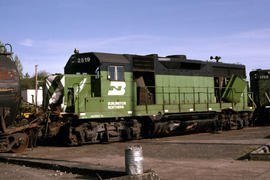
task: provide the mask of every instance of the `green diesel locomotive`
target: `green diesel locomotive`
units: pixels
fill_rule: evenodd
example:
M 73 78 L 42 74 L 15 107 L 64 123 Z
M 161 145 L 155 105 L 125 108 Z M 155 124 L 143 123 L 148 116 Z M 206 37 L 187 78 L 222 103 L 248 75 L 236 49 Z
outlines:
M 62 143 L 73 145 L 87 143 L 119 141 L 121 140 L 138 139 L 142 137 L 150 137 L 201 130 L 239 129 L 250 124 L 252 113 L 256 106 L 249 101 L 251 94 L 247 91 L 245 65 L 187 59 L 185 55 L 172 55 L 160 58 L 157 54 L 144 55 L 97 53 L 99 52 L 79 53 L 75 51 L 66 64 L 63 75 L 52 75 L 47 78 L 44 94 L 44 108 L 48 113 L 48 122 L 44 132 L 46 136 L 60 138 Z
M 268 70 L 256 69 L 258 70 L 252 71 L 250 73 L 250 78 L 251 92 L 253 92 L 254 96 L 254 101 L 257 106 L 255 111 L 254 114 L 254 122 L 256 122 L 256 125 L 270 125 L 270 72 L 269 68 Z

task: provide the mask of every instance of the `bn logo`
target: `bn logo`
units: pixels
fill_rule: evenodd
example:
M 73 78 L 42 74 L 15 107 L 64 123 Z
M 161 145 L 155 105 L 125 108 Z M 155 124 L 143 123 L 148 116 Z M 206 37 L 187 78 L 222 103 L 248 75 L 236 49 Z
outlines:
M 114 95 L 124 95 L 125 93 L 125 91 L 126 83 L 124 82 L 111 81 L 110 85 L 112 89 L 113 90 L 109 90 L 108 93 L 109 96 Z

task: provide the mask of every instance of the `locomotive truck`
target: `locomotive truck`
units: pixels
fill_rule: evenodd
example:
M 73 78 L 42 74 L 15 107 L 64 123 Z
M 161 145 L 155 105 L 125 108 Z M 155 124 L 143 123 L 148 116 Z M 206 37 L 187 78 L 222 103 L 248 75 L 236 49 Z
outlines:
M 255 108 L 255 103 L 249 103 L 252 98 L 252 94 L 248 92 L 246 77 L 245 66 L 240 64 L 233 64 L 218 62 L 187 59 L 185 55 L 171 55 L 164 57 L 160 57 L 156 54 L 145 55 L 123 54 L 116 54 L 93 52 L 82 53 L 75 52 L 69 59 L 64 69 L 64 75 L 58 74 L 49 76 L 46 80 L 46 87 L 44 87 L 44 111 L 48 113 L 47 126 L 43 130 L 44 135 L 48 137 L 55 137 L 65 144 L 76 145 L 87 143 L 108 142 L 159 136 L 198 130 L 199 129 L 211 129 L 217 131 L 223 129 L 239 129 L 252 124 L 252 114 Z

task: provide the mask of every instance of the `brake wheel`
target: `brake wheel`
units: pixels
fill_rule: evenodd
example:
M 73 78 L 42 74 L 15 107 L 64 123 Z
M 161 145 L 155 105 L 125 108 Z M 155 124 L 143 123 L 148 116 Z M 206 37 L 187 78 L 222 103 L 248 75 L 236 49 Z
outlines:
M 20 153 L 24 151 L 28 146 L 29 142 L 29 138 L 27 134 L 25 133 L 20 133 L 16 135 L 19 135 L 18 140 L 19 141 L 15 143 L 12 147 L 10 151 L 16 153 Z

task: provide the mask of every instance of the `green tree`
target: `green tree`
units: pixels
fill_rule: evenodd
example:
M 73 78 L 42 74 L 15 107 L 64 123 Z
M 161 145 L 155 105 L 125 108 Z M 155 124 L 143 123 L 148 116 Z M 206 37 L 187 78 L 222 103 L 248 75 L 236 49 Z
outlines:
M 20 79 L 21 85 L 21 90 L 34 89 L 35 87 L 35 79 L 34 78 L 30 78 L 30 76 L 28 77 L 24 77 Z
M 17 68 L 18 72 L 21 78 L 22 76 L 23 78 L 23 67 L 17 55 L 15 55 L 14 62 Z
M 23 78 L 21 78 L 21 90 L 32 89 L 36 88 L 35 87 L 35 76 L 34 74 L 31 78 L 30 76 L 27 72 Z M 38 72 L 38 87 L 43 86 L 45 83 L 45 79 L 50 73 L 47 72 L 42 70 L 43 71 Z
M 38 72 L 38 86 L 41 87 L 39 86 L 43 87 L 45 84 L 45 80 L 50 73 L 47 72 L 43 70 L 42 70 Z
M 42 70 L 38 72 L 38 79 L 41 80 L 45 79 L 50 73 L 47 72 L 43 70 Z
M 4 49 L 2 48 L 0 48 L 0 53 L 4 52 Z M 4 46 L 4 45 L 0 40 L 0 46 Z
M 24 78 L 30 78 L 30 76 L 28 72 L 24 75 Z

